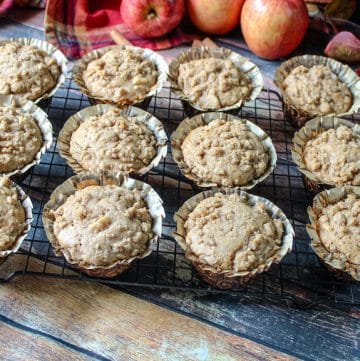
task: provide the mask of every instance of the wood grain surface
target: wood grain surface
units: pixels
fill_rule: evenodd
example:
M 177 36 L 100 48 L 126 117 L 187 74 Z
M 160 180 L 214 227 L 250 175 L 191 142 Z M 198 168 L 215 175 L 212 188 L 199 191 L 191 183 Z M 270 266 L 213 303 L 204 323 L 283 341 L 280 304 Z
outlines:
M 38 359 L 43 360 L 80 360 L 85 359 L 112 360 L 217 360 L 221 361 L 244 360 L 289 360 L 293 358 L 251 341 L 223 331 L 211 326 L 132 296 L 104 285 L 94 283 L 24 276 L 16 278 L 6 285 L 0 285 L 0 341 L 1 359 L 18 360 Z M 34 270 L 42 265 L 41 261 L 32 265 Z

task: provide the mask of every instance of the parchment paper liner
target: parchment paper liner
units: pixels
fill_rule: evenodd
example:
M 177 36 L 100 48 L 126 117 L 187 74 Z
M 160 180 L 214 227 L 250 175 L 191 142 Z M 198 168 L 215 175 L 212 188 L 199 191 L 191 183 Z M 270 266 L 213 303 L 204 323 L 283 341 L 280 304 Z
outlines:
M 98 103 L 103 103 L 112 104 L 118 107 L 122 107 L 125 105 L 135 105 L 150 99 L 158 91 L 162 88 L 167 79 L 167 75 L 168 67 L 164 59 L 160 55 L 149 49 L 145 49 L 129 45 L 115 45 L 101 48 L 94 50 L 87 54 L 75 63 L 72 73 L 73 73 L 73 78 L 81 92 L 85 94 L 93 104 Z M 155 64 L 159 73 L 157 82 L 149 92 L 143 97 L 136 99 L 124 99 L 119 102 L 117 102 L 101 97 L 93 95 L 87 88 L 82 75 L 89 63 L 99 58 L 110 50 L 116 47 L 122 49 L 127 49 L 139 51 L 143 54 L 143 56 Z
M 328 114 L 325 116 L 330 116 L 335 115 L 340 116 L 349 115 L 358 112 L 360 108 L 360 78 L 350 67 L 331 58 L 313 55 L 305 55 L 294 57 L 281 64 L 275 73 L 275 79 L 274 81 L 282 94 L 286 116 L 290 121 L 294 127 L 299 128 L 303 125 L 310 119 L 322 115 L 320 114 L 311 114 L 302 109 L 298 108 L 292 104 L 285 92 L 283 85 L 285 79 L 294 68 L 300 65 L 307 67 L 311 67 L 315 65 L 323 65 L 329 67 L 350 90 L 352 94 L 352 105 L 347 112 L 338 114 Z
M 226 48 L 218 48 L 200 47 L 198 48 L 192 48 L 178 55 L 169 65 L 169 76 L 168 76 L 171 86 L 171 91 L 177 95 L 185 104 L 189 104 L 191 108 L 197 111 L 227 111 L 240 109 L 244 102 L 252 101 L 255 100 L 260 93 L 263 87 L 263 78 L 259 68 L 253 63 L 250 60 L 231 50 Z M 177 81 L 178 77 L 180 64 L 189 62 L 192 60 L 203 59 L 206 58 L 210 58 L 229 59 L 244 73 L 248 76 L 251 81 L 252 90 L 248 97 L 240 100 L 235 104 L 225 107 L 217 109 L 205 109 L 193 102 L 184 94 Z
M 283 212 L 274 204 L 265 198 L 250 194 L 238 188 L 229 188 L 227 189 L 214 189 L 202 192 L 188 199 L 175 214 L 174 219 L 176 223 L 176 230 L 173 235 L 176 240 L 185 252 L 185 255 L 192 263 L 201 277 L 208 283 L 216 287 L 225 289 L 230 288 L 238 288 L 247 282 L 256 275 L 268 270 L 273 263 L 279 263 L 284 256 L 292 250 L 294 233 L 293 227 Z M 267 260 L 266 263 L 259 266 L 255 269 L 241 272 L 227 271 L 219 272 L 209 265 L 204 264 L 199 261 L 196 255 L 192 253 L 185 240 L 186 232 L 184 225 L 189 215 L 203 199 L 213 196 L 219 192 L 225 194 L 238 194 L 245 197 L 251 206 L 262 201 L 265 205 L 272 219 L 278 219 L 282 221 L 284 228 L 284 232 L 282 240 L 282 244 L 278 252 Z
M 348 186 L 342 186 L 323 191 L 315 196 L 312 207 L 310 205 L 307 209 L 310 221 L 310 224 L 307 224 L 306 228 L 311 240 L 310 246 L 321 260 L 327 265 L 330 270 L 334 270 L 338 276 L 349 275 L 355 280 L 360 281 L 360 264 L 356 265 L 346 261 L 342 261 L 336 258 L 336 255 L 327 250 L 325 246 L 322 242 L 318 233 L 318 217 L 321 213 L 323 208 L 324 208 L 331 204 L 334 204 L 343 199 L 347 196 L 347 194 L 353 193 L 360 197 L 360 187 Z
M 21 204 L 25 212 L 25 227 L 22 233 L 18 237 L 16 241 L 15 241 L 10 249 L 6 250 L 0 250 L 0 264 L 11 254 L 17 252 L 21 245 L 24 239 L 25 239 L 31 228 L 31 223 L 33 219 L 33 214 L 32 212 L 33 206 L 32 202 L 30 198 L 22 189 L 22 188 L 15 183 L 11 181 L 11 186 L 16 188 L 18 194 L 18 198 L 21 202 Z M 5 177 L 0 177 L 0 179 L 3 178 Z
M 275 168 L 277 159 L 277 154 L 271 139 L 262 129 L 250 121 L 226 113 L 212 112 L 199 114 L 193 117 L 184 119 L 179 125 L 175 131 L 171 136 L 172 152 L 173 158 L 184 175 L 187 178 L 195 182 L 196 185 L 200 187 L 214 187 L 222 185 L 211 182 L 203 181 L 190 171 L 192 170 L 187 165 L 184 160 L 181 146 L 187 135 L 193 130 L 197 128 L 208 124 L 217 119 L 222 119 L 226 121 L 230 121 L 235 120 L 241 122 L 247 126 L 251 132 L 258 136 L 264 146 L 265 146 L 269 153 L 270 163 L 267 170 L 259 178 L 251 180 L 247 185 L 236 185 L 243 189 L 250 189 L 268 177 Z
M 333 116 L 320 116 L 309 121 L 298 131 L 295 134 L 293 140 L 293 145 L 291 151 L 293 160 L 304 177 L 304 182 L 308 190 L 316 192 L 325 188 L 322 186 L 338 186 L 338 184 L 330 183 L 324 183 L 322 179 L 308 170 L 304 162 L 303 151 L 306 144 L 309 140 L 313 139 L 316 135 L 333 128 L 335 129 L 341 125 L 345 126 L 352 129 L 354 133 L 360 135 L 360 125 L 344 119 Z
M 116 177 L 107 175 L 97 176 L 87 173 L 83 173 L 71 177 L 55 189 L 51 195 L 50 199 L 44 207 L 43 218 L 44 228 L 47 236 L 54 249 L 56 256 L 64 256 L 67 262 L 88 275 L 95 277 L 113 277 L 127 270 L 135 260 L 144 258 L 151 253 L 151 243 L 156 241 L 161 237 L 162 225 L 162 220 L 165 216 L 161 198 L 159 196 L 151 186 L 143 182 L 133 179 L 121 176 Z M 96 266 L 72 260 L 70 254 L 60 246 L 53 230 L 54 222 L 53 212 L 65 202 L 67 198 L 79 188 L 83 188 L 87 186 L 96 184 L 101 185 L 114 184 L 130 189 L 139 189 L 146 203 L 153 221 L 152 229 L 153 237 L 149 241 L 148 249 L 143 253 L 125 260 L 119 260 L 107 266 Z
M 61 70 L 61 72 L 55 86 L 51 89 L 50 89 L 40 97 L 31 101 L 35 102 L 33 103 L 38 103 L 42 100 L 52 97 L 60 87 L 65 81 L 67 72 L 67 66 L 68 62 L 67 59 L 63 53 L 53 45 L 45 41 L 37 39 L 31 38 L 10 38 L 8 39 L 0 40 L 0 46 L 10 42 L 15 42 L 19 43 L 23 45 L 30 45 L 35 46 L 43 50 L 50 56 L 54 58 L 57 62 Z M 15 94 L 20 96 L 22 94 Z
M 81 110 L 70 117 L 65 123 L 59 134 L 58 140 L 58 144 L 60 155 L 67 160 L 70 167 L 77 173 L 90 171 L 83 168 L 72 156 L 70 152 L 70 143 L 72 134 L 87 118 L 104 113 L 112 109 L 118 109 L 116 106 L 108 104 L 99 104 L 94 106 L 88 107 Z M 131 106 L 121 109 L 121 115 L 125 116 L 134 117 L 138 120 L 146 124 L 153 133 L 157 141 L 157 154 L 148 166 L 144 167 L 137 171 L 131 171 L 130 173 L 142 175 L 146 173 L 151 169 L 159 164 L 162 158 L 166 157 L 167 153 L 167 142 L 168 140 L 162 124 L 158 119 L 151 114 L 139 108 Z M 105 170 L 98 169 L 100 173 Z
M 25 174 L 31 168 L 36 165 L 40 163 L 41 157 L 51 146 L 53 139 L 53 130 L 52 125 L 48 118 L 48 115 L 38 106 L 33 102 L 25 99 L 18 96 L 10 95 L 0 95 L 0 106 L 10 107 L 14 104 L 24 112 L 31 114 L 35 120 L 40 129 L 42 136 L 43 143 L 41 147 L 37 153 L 32 161 L 20 169 L 16 169 L 10 172 L 0 174 L 0 175 L 13 176 L 20 176 Z

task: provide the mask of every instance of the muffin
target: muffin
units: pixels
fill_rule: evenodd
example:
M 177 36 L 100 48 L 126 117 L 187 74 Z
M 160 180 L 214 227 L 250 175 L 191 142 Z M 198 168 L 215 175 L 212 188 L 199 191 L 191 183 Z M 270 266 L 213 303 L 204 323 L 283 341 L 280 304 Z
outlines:
M 138 103 L 151 96 L 160 88 L 166 80 L 167 65 L 161 56 L 148 49 L 143 49 L 131 46 L 111 46 L 95 50 L 78 61 L 75 65 L 73 71 L 73 76 L 81 91 L 97 102 L 104 103 L 109 103 L 120 106 Z
M 159 196 L 149 186 L 144 183 L 130 179 L 117 179 L 113 177 L 99 177 L 83 174 L 79 176 L 74 176 L 67 180 L 54 191 L 44 209 L 43 218 L 46 233 L 55 250 L 56 255 L 63 255 L 68 262 L 91 276 L 104 277 L 112 277 L 125 271 L 134 260 L 146 257 L 151 253 L 150 243 L 161 235 L 161 223 L 164 213 Z
M 121 110 L 111 105 L 99 105 L 83 109 L 68 119 L 60 133 L 58 142 L 61 155 L 68 160 L 69 164 L 76 172 L 87 171 L 99 174 L 106 172 L 127 174 L 131 173 L 144 174 L 159 163 L 162 157 L 166 157 L 167 149 L 167 136 L 160 121 L 150 114 L 138 108 L 130 107 Z
M 339 276 L 350 276 L 355 280 L 360 281 L 360 221 L 360 187 L 345 186 L 330 189 L 319 193 L 314 199 L 313 206 L 308 208 L 308 212 L 311 224 L 307 225 L 307 230 L 311 238 L 311 246 L 320 259 L 327 265 L 330 270 L 334 270 Z
M 182 99 L 186 111 L 190 114 L 196 111 L 205 111 L 214 110 L 221 111 L 238 110 L 241 106 L 243 102 L 253 100 L 260 94 L 263 84 L 263 80 L 260 71 L 256 65 L 252 63 L 247 59 L 236 53 L 224 48 L 212 48 L 202 47 L 200 48 L 193 48 L 181 54 L 173 60 L 169 67 L 169 79 L 171 83 L 172 91 Z
M 208 283 L 218 288 L 235 288 L 242 285 L 255 275 L 269 269 L 272 263 L 277 263 L 292 249 L 293 230 L 289 222 L 279 208 L 267 200 L 236 189 L 220 193 L 217 189 L 201 193 L 193 197 L 185 203 L 174 216 L 177 226 L 174 236 L 184 250 L 187 258 L 191 261 L 201 277 Z
M 349 185 L 360 186 L 360 129 L 358 125 L 340 118 L 332 117 L 319 117 L 310 121 L 294 135 L 292 153 L 294 162 L 298 165 L 300 171 L 307 177 L 306 184 L 310 190 L 317 190 L 319 184 L 324 184 L 332 186 Z
M 7 95 L 18 95 L 29 100 L 36 102 L 43 98 L 51 96 L 65 79 L 66 67 L 67 60 L 62 53 L 50 44 L 36 39 L 26 38 L 20 38 L 18 39 L 9 39 L 0 41 L 0 94 Z
M 45 113 L 33 103 L 22 98 L 11 96 L 0 96 L 0 174 L 5 174 L 9 176 L 17 174 L 23 174 L 32 166 L 40 162 L 40 157 L 50 146 L 52 142 L 52 127 Z
M 245 189 L 250 189 L 269 175 L 275 167 L 276 161 L 276 152 L 270 138 L 259 127 L 247 120 L 242 119 L 223 113 L 205 113 L 184 120 L 172 135 L 172 151 L 174 159 L 185 176 L 193 181 L 200 187 L 222 186 L 227 187 L 240 186 Z
M 32 218 L 32 204 L 30 198 L 26 196 L 24 192 L 7 177 L 0 177 L 0 257 L 0 261 L 2 261 L 10 254 L 17 251 L 30 229 L 30 225 Z
M 354 71 L 349 67 L 335 60 L 319 56 L 305 55 L 292 58 L 282 64 L 277 70 L 275 76 L 275 83 L 279 88 L 283 96 L 286 115 L 295 127 L 301 127 L 306 121 L 317 116 L 324 115 L 342 115 L 356 113 L 360 107 L 360 79 Z

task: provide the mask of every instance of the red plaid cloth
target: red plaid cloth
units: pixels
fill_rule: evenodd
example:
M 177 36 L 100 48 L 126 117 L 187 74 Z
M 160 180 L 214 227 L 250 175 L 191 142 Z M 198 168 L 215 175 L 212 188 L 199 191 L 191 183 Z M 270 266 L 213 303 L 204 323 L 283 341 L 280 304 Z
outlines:
M 186 34 L 178 27 L 175 30 L 163 37 L 154 39 L 144 39 L 139 37 L 135 34 L 127 27 L 123 23 L 120 13 L 120 6 L 121 0 L 104 0 L 100 1 L 88 0 L 48 0 L 45 17 L 45 33 L 47 41 L 53 44 L 58 48 L 62 50 L 65 55 L 71 58 L 78 58 L 94 49 L 114 44 L 110 35 L 110 30 L 115 29 L 131 42 L 134 46 L 144 47 L 156 50 L 172 47 L 179 44 L 193 40 L 198 36 Z

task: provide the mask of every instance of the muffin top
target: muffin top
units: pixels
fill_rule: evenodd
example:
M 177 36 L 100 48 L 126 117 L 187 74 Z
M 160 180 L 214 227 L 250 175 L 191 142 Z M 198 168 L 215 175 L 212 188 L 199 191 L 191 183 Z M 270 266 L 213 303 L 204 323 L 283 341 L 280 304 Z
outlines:
M 250 94 L 252 89 L 250 80 L 231 60 L 215 58 L 204 58 L 190 61 L 186 63 L 181 64 L 179 68 L 179 72 L 177 81 L 179 86 L 190 101 L 204 109 L 214 110 L 233 105 L 241 100 L 246 100 Z
M 95 186 L 91 185 L 77 191 L 68 197 L 64 203 L 54 212 L 54 233 L 62 250 L 69 255 L 70 259 L 75 262 L 93 266 L 106 266 L 121 260 L 126 260 L 141 254 L 147 250 L 149 241 L 152 237 L 152 220 L 148 209 L 138 189 L 127 189 L 123 187 L 110 185 L 102 186 Z
M 31 114 L 23 112 L 19 108 L 13 107 L 0 107 L 0 173 L 8 173 L 21 168 L 32 162 L 42 145 L 43 141 L 42 134 L 36 121 Z
M 322 65 L 315 65 L 309 68 L 301 65 L 294 68 L 285 79 L 283 85 L 286 94 L 290 101 L 295 107 L 314 115 L 338 114 L 347 112 L 350 108 L 352 104 L 352 94 L 348 87 L 333 73 L 329 67 Z
M 0 94 L 16 94 L 30 100 L 35 100 L 56 86 L 61 70 L 55 58 L 52 57 L 43 50 L 35 46 L 29 45 L 25 45 L 15 42 L 10 42 L 0 46 Z
M 129 49 L 113 48 L 105 53 L 99 58 L 90 62 L 83 74 L 83 79 L 86 87 L 94 97 L 99 97 L 108 101 L 117 103 L 119 102 L 128 104 L 137 101 L 142 100 L 152 89 L 156 85 L 159 73 L 155 64 L 149 60 L 145 58 L 141 52 Z
M 354 264 L 360 267 L 360 199 L 358 195 L 352 193 L 347 195 L 345 198 L 333 204 L 330 204 L 322 209 L 322 211 L 318 219 L 318 231 L 320 239 L 323 245 L 329 252 L 333 254 L 336 259 Z
M 121 115 L 121 111 L 116 109 L 111 109 L 101 115 L 92 116 L 85 120 L 74 132 L 71 137 L 70 144 L 70 152 L 73 158 L 85 169 L 97 173 L 100 171 L 106 171 L 123 172 L 128 173 L 137 171 L 144 167 L 148 166 L 157 154 L 157 141 L 151 129 L 144 123 L 132 117 L 125 117 Z
M 200 263 L 211 266 L 219 272 L 224 271 L 229 271 L 239 272 L 252 270 L 263 264 L 279 250 L 282 242 L 283 226 L 280 220 L 273 219 L 269 216 L 265 204 L 260 202 L 254 205 L 250 205 L 245 198 L 237 194 L 226 195 L 218 193 L 213 196 L 203 199 L 189 215 L 185 223 L 186 235 L 185 240 L 192 253 L 197 257 Z
M 23 233 L 26 227 L 25 216 L 25 212 L 16 189 L 11 183 L 10 179 L 6 177 L 2 177 L 0 180 L 0 251 L 9 250 Z
M 317 134 L 310 140 L 306 143 L 303 152 L 304 163 L 308 170 L 314 174 L 324 183 L 335 185 L 344 185 L 346 184 L 360 186 L 360 135 L 354 133 L 351 128 L 341 125 L 335 129 L 330 129 Z
M 227 121 L 219 119 L 211 122 L 207 125 L 196 128 L 188 134 L 181 145 L 184 161 L 194 175 L 205 182 L 213 182 L 219 185 L 230 187 L 237 185 L 246 185 L 251 181 L 260 177 L 269 168 L 269 155 L 268 151 L 259 138 L 249 129 L 247 125 L 235 120 Z

